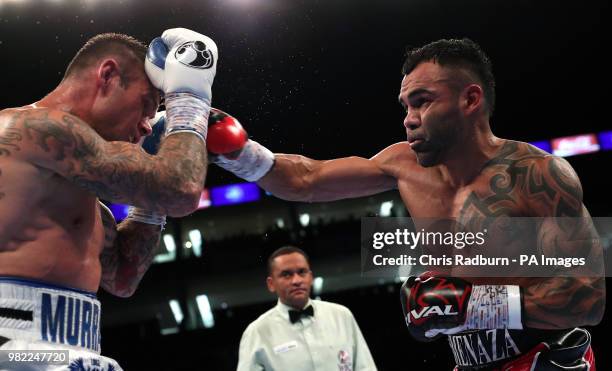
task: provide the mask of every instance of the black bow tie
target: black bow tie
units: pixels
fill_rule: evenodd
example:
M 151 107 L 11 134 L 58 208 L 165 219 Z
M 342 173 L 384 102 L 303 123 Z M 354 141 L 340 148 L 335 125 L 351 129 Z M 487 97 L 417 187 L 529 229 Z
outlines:
M 300 311 L 296 310 L 289 310 L 289 315 L 290 321 L 292 324 L 298 321 L 299 321 L 302 316 L 314 316 L 314 310 L 312 305 L 311 305 L 306 308 Z

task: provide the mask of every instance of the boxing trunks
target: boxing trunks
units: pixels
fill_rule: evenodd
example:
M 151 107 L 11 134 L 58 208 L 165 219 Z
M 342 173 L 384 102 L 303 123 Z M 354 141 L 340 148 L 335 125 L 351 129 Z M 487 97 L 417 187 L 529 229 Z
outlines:
M 520 330 L 484 330 L 469 332 L 447 336 L 457 365 L 453 371 L 556 371 L 560 370 L 583 371 L 595 371 L 595 364 L 589 331 L 579 328 L 558 331 L 530 329 Z
M 118 371 L 122 370 L 115 360 L 100 355 L 100 303 L 94 294 L 80 290 L 62 287 L 40 282 L 11 277 L 0 276 L 0 370 L 22 371 L 29 370 L 62 371 L 75 370 Z

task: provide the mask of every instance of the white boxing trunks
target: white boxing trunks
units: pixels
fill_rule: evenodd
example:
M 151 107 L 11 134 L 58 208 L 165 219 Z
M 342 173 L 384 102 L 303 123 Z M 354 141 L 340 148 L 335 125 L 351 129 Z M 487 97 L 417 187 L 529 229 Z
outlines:
M 0 371 L 8 370 L 15 371 L 36 370 L 71 371 L 75 370 L 116 371 L 122 370 L 116 361 L 100 355 L 100 303 L 93 293 L 20 278 L 0 276 Z

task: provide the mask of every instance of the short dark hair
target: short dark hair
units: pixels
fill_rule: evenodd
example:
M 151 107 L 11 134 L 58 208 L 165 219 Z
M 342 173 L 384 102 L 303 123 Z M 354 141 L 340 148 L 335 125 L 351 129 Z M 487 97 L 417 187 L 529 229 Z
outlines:
M 442 39 L 428 44 L 418 48 L 410 49 L 406 52 L 406 57 L 402 69 L 402 73 L 406 75 L 410 74 L 419 64 L 430 61 L 438 64 L 442 66 L 451 66 L 465 68 L 476 75 L 481 82 L 488 108 L 489 114 L 492 115 L 495 107 L 495 81 L 492 69 L 491 61 L 478 44 L 467 38 L 461 39 Z
M 147 47 L 140 41 L 128 35 L 116 33 L 103 33 L 90 38 L 76 54 L 69 64 L 64 75 L 64 80 L 68 77 L 73 75 L 77 72 L 96 63 L 101 58 L 108 55 L 114 55 L 123 58 L 142 61 L 143 65 L 147 50 Z M 125 76 L 122 76 L 122 83 L 126 84 Z
M 268 275 L 272 275 L 272 267 L 274 259 L 279 256 L 284 255 L 295 253 L 301 254 L 305 259 L 310 267 L 310 261 L 308 256 L 305 251 L 297 247 L 293 246 L 285 246 L 280 248 L 279 248 L 272 253 L 269 257 L 267 261 L 268 269 Z

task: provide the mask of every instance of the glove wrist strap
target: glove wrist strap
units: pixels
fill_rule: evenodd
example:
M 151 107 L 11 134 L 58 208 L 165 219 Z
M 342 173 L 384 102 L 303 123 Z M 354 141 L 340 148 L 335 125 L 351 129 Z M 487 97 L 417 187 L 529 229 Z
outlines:
M 208 129 L 208 120 L 210 109 L 210 100 L 198 96 L 190 93 L 181 92 L 183 93 L 170 93 L 165 95 L 166 117 L 167 124 L 166 131 L 166 136 L 181 132 L 189 132 L 197 134 L 205 143 Z
M 153 211 L 142 209 L 134 206 L 130 206 L 128 211 L 128 215 L 126 219 L 134 220 L 142 223 L 154 225 L 159 225 L 163 231 L 166 222 L 166 215 L 159 214 Z
M 270 171 L 274 164 L 275 158 L 273 153 L 265 147 L 254 141 L 248 140 L 237 159 L 232 160 L 227 158 L 222 155 L 218 156 L 214 161 L 214 163 L 226 170 L 231 172 L 237 176 L 248 181 L 258 181 Z
M 473 285 L 472 292 L 468 304 L 466 314 L 465 329 L 500 329 L 504 328 L 513 329 L 522 329 L 521 314 L 521 298 L 520 287 L 515 285 Z

